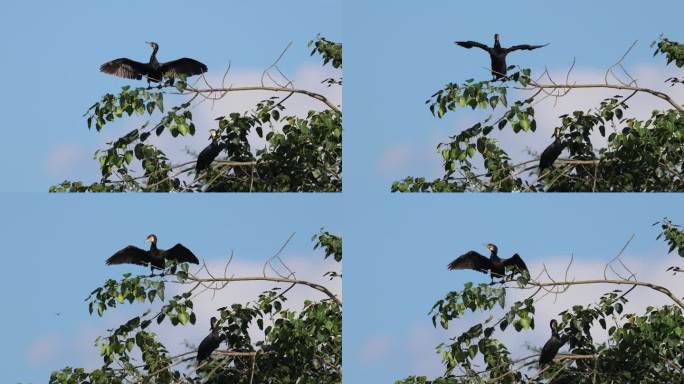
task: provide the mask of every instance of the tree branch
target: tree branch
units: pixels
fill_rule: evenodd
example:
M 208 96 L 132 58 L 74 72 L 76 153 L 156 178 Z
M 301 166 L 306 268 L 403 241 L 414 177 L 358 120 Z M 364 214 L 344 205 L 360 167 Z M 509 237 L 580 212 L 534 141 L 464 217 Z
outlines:
M 657 97 L 667 102 L 680 112 L 684 112 L 684 107 L 676 102 L 668 95 L 662 92 L 648 88 L 628 85 L 594 83 L 586 84 L 541 84 L 530 79 L 529 83 L 533 88 L 521 88 L 525 90 L 544 89 L 576 89 L 599 88 L 625 90 L 631 90 L 631 91 L 647 93 Z
M 667 296 L 682 309 L 684 309 L 684 302 L 675 295 L 668 289 L 664 287 L 651 283 L 632 280 L 620 279 L 594 279 L 590 280 L 569 281 L 547 282 L 540 282 L 532 280 L 528 281 L 528 285 L 539 287 L 562 286 L 582 285 L 599 284 L 633 285 L 647 287 L 663 294 Z
M 340 109 L 331 102 L 324 96 L 320 94 L 302 89 L 282 87 L 258 86 L 231 87 L 225 88 L 196 88 L 188 86 L 186 89 L 189 93 L 214 93 L 223 92 L 224 94 L 229 92 L 252 91 L 264 91 L 283 92 L 303 94 L 322 102 L 328 106 L 329 108 L 337 113 L 341 113 Z
M 195 276 L 189 275 L 187 279 L 188 280 L 200 283 L 225 282 L 226 283 L 240 281 L 268 281 L 273 282 L 306 285 L 325 294 L 331 299 L 341 306 L 342 304 L 341 300 L 327 288 L 325 286 L 315 283 L 303 280 L 278 277 L 258 276 L 231 277 L 201 278 Z

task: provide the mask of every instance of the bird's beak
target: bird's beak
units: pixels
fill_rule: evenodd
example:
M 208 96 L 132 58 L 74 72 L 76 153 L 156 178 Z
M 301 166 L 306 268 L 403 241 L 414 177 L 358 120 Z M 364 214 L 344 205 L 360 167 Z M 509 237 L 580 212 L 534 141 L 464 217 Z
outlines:
M 153 237 L 152 239 L 152 237 L 147 237 L 145 241 L 146 242 L 152 242 Z

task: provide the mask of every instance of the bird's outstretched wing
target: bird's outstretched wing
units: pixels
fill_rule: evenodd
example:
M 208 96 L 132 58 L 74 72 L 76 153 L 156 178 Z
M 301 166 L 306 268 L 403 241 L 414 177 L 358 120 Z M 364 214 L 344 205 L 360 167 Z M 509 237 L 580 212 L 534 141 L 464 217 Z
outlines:
M 164 257 L 167 259 L 174 260 L 180 262 L 187 262 L 195 264 L 199 264 L 199 261 L 195 255 L 191 251 L 181 244 L 180 243 L 165 251 Z
M 196 60 L 189 58 L 182 58 L 177 60 L 167 62 L 161 64 L 159 70 L 165 75 L 171 77 L 176 77 L 179 75 L 183 74 L 187 76 L 191 76 L 201 74 L 207 72 L 208 69 L 206 65 Z
M 488 52 L 490 51 L 490 47 L 484 44 L 478 42 L 472 41 L 455 41 L 455 44 L 468 49 L 475 47 L 480 48 Z
M 108 62 L 101 65 L 100 70 L 102 72 L 124 78 L 141 80 L 142 76 L 147 75 L 148 71 L 147 65 L 136 61 L 125 58 L 120 58 Z
M 148 252 L 135 246 L 130 245 L 118 251 L 113 255 L 106 260 L 106 265 L 121 264 L 127 263 L 131 264 L 146 265 L 150 262 L 150 260 Z
M 548 42 L 547 44 L 541 45 L 534 45 L 524 44 L 512 46 L 508 48 L 506 48 L 506 52 L 510 52 L 518 50 L 532 50 L 544 47 L 550 44 Z
M 448 270 L 471 269 L 476 270 L 485 273 L 491 269 L 491 264 L 490 259 L 472 250 L 458 257 L 450 263 L 448 265 Z
M 520 256 L 516 253 L 511 257 L 503 261 L 504 266 L 508 267 L 509 266 L 513 266 L 519 270 L 520 271 L 524 271 L 522 270 L 528 271 L 528 269 L 526 265 Z

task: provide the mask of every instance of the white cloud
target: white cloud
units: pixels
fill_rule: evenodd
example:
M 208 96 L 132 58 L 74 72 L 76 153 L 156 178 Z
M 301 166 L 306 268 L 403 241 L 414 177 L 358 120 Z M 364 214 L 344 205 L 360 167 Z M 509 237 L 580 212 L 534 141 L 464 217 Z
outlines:
M 545 147 L 551 143 L 554 128 L 560 125 L 561 120 L 558 116 L 577 110 L 585 111 L 597 106 L 603 99 L 617 95 L 629 96 L 632 92 L 612 89 L 575 89 L 560 99 L 548 98 L 535 106 L 535 117 L 537 121 L 537 131 L 529 134 L 522 133 L 516 134 L 509 129 L 499 132 L 495 130 L 494 136 L 500 140 L 507 151 L 515 161 L 525 160 L 529 158 L 528 148 L 540 154 Z M 684 100 L 684 87 L 671 87 L 664 83 L 665 78 L 676 76 L 676 71 L 670 67 L 664 68 L 659 65 L 640 65 L 630 70 L 630 74 L 637 80 L 639 86 L 653 89 L 664 92 L 670 95 L 676 100 Z M 649 94 L 638 93 L 627 102 L 630 108 L 625 111 L 624 117 L 633 117 L 645 120 L 649 118 L 653 110 L 657 109 L 662 110 L 672 108 L 669 104 Z M 605 70 L 579 67 L 573 71 L 569 82 L 578 84 L 595 83 L 605 83 Z M 607 145 L 606 138 L 601 137 L 597 130 L 591 136 L 592 142 L 597 149 Z M 559 82 L 565 79 L 565 71 L 561 69 L 550 70 L 553 80 Z M 607 125 L 606 129 L 607 135 L 611 133 L 613 128 Z M 548 79 L 542 79 L 541 83 L 549 83 Z M 617 82 L 608 78 L 611 83 Z
M 55 177 L 64 177 L 70 173 L 74 167 L 78 167 L 82 161 L 86 158 L 81 148 L 75 145 L 69 144 L 57 144 L 52 147 L 47 157 L 45 165 L 45 169 L 50 176 Z
M 431 377 L 440 375 L 444 370 L 444 365 L 435 351 L 438 344 L 445 341 L 451 331 L 446 331 L 440 328 L 435 328 L 430 325 L 422 324 L 414 324 L 409 330 L 407 339 L 405 342 L 405 348 L 412 360 L 410 368 L 413 373 L 424 375 Z
M 187 152 L 198 154 L 208 143 L 208 133 L 210 129 L 217 128 L 216 118 L 235 112 L 242 113 L 253 109 L 258 102 L 273 96 L 286 97 L 287 93 L 277 93 L 269 91 L 242 91 L 228 93 L 221 99 L 213 102 L 208 100 L 199 103 L 192 109 L 193 119 L 197 130 L 194 136 L 172 138 L 168 131 L 159 137 L 152 135 L 148 141 L 162 149 L 174 163 L 181 163 L 195 159 Z M 320 83 L 324 79 L 340 75 L 339 71 L 320 66 L 304 65 L 297 69 L 290 79 L 296 88 L 304 89 L 321 94 L 336 105 L 341 105 L 341 87 L 336 86 L 330 87 Z M 328 107 L 319 101 L 302 94 L 294 94 L 283 103 L 286 108 L 285 114 L 305 117 L 308 110 L 322 110 Z M 225 87 L 260 86 L 262 71 L 243 69 L 231 71 L 225 82 Z M 253 131 L 248 137 L 253 151 L 264 147 L 266 140 L 260 137 Z M 214 87 L 220 87 L 223 73 L 208 73 L 206 77 L 208 82 Z M 272 124 L 272 130 L 278 130 L 282 124 Z M 269 80 L 264 79 L 265 86 L 274 86 Z M 205 87 L 204 81 L 200 81 L 196 87 Z M 168 108 L 171 104 L 169 99 L 166 103 Z
M 391 144 L 383 150 L 376 164 L 376 172 L 380 175 L 391 179 L 400 178 L 410 175 L 429 177 L 437 177 L 443 172 L 443 168 L 440 155 L 436 151 L 436 145 L 444 140 L 444 131 L 439 129 L 431 129 L 425 139 L 412 142 L 402 142 Z
M 155 329 L 161 341 L 166 344 L 172 353 L 185 351 L 185 342 L 196 345 L 208 334 L 209 326 L 209 319 L 217 314 L 216 309 L 236 303 L 245 304 L 258 298 L 259 294 L 275 286 L 286 289 L 290 284 L 276 283 L 265 281 L 256 281 L 252 282 L 232 282 L 218 292 L 207 291 L 193 299 L 195 312 L 197 319 L 196 326 L 176 327 L 166 324 Z M 289 268 L 295 272 L 298 279 L 314 282 L 325 286 L 334 294 L 341 298 L 341 282 L 339 278 L 330 281 L 328 277 L 323 277 L 324 272 L 333 271 L 341 272 L 338 264 L 331 260 L 321 261 L 317 258 L 312 262 L 313 256 L 289 256 L 285 260 Z M 302 308 L 305 300 L 318 300 L 328 298 L 325 294 L 306 286 L 297 285 L 286 294 L 288 300 L 284 304 L 285 308 L 298 310 Z M 263 262 L 241 261 L 234 258 L 227 271 L 227 276 L 262 276 Z M 215 277 L 224 275 L 225 261 L 210 261 L 207 266 Z M 255 324 L 249 330 L 253 341 L 263 340 L 262 333 Z M 176 287 L 167 294 L 175 294 L 183 292 L 189 287 Z M 269 276 L 275 275 L 267 270 Z M 271 323 L 265 320 L 265 325 Z
M 51 368 L 69 365 L 93 369 L 102 365 L 99 348 L 94 345 L 94 340 L 99 336 L 108 335 L 107 329 L 113 329 L 149 308 L 149 302 L 143 304 L 136 303 L 109 310 L 103 318 L 93 316 L 88 322 L 80 324 L 75 335 L 66 340 L 59 335 L 49 335 L 38 338 L 33 342 L 27 352 L 27 359 L 33 364 L 50 363 Z M 159 340 L 166 345 L 171 354 L 187 352 L 186 343 L 197 346 L 208 333 L 209 327 L 209 319 L 217 314 L 216 309 L 236 303 L 245 304 L 256 299 L 260 293 L 275 286 L 287 288 L 289 284 L 266 282 L 233 282 L 214 295 L 210 290 L 193 299 L 197 321 L 195 325 L 179 326 L 174 327 L 166 321 L 158 326 L 155 321 L 147 330 L 157 333 Z M 319 283 L 342 299 L 342 284 L 340 279 L 330 280 L 322 275 L 329 271 L 341 272 L 339 264 L 330 259 L 322 261 L 318 254 L 312 255 L 289 255 L 283 257 L 289 268 L 295 272 L 298 279 Z M 285 308 L 301 309 L 305 299 L 317 300 L 327 298 L 324 294 L 305 286 L 298 285 L 286 294 Z M 231 263 L 227 271 L 227 276 L 257 276 L 262 274 L 263 262 L 245 261 L 236 257 Z M 212 258 L 206 262 L 213 276 L 223 276 L 225 264 L 217 258 Z M 167 284 L 166 298 L 185 291 L 191 287 Z M 249 329 L 253 341 L 262 340 L 261 333 L 255 324 Z M 152 311 L 160 309 L 160 303 L 151 306 Z M 270 321 L 264 321 L 267 326 Z M 268 271 L 269 276 L 274 275 Z
M 491 312 L 468 313 L 462 318 L 449 324 L 449 330 L 445 331 L 438 327 L 434 329 L 427 318 L 424 324 L 405 326 L 406 331 L 396 335 L 399 348 L 393 349 L 383 356 L 383 360 L 394 361 L 407 354 L 412 358 L 406 369 L 407 374 L 419 374 L 431 377 L 443 374 L 444 368 L 440 357 L 434 352 L 437 344 L 448 341 L 450 337 L 455 337 L 475 324 L 483 321 L 491 314 L 496 321 L 505 311 L 498 308 Z M 519 358 L 532 354 L 530 347 L 540 348 L 550 335 L 548 324 L 552 318 L 559 319 L 558 313 L 575 305 L 588 305 L 596 302 L 602 295 L 616 289 L 627 290 L 631 287 L 627 285 L 618 286 L 607 285 L 596 285 L 573 286 L 566 292 L 556 297 L 550 295 L 535 302 L 535 329 L 517 333 L 511 326 L 504 332 L 497 330 L 494 336 L 498 338 L 508 347 L 514 358 Z M 684 289 L 681 285 L 681 276 L 674 276 L 665 269 L 673 265 L 681 265 L 681 258 L 671 255 L 654 259 L 653 255 L 636 255 L 622 258 L 627 266 L 637 273 L 638 280 L 662 285 L 669 289 L 678 297 L 684 296 Z M 648 305 L 656 307 L 673 303 L 666 295 L 644 287 L 638 287 L 626 297 L 629 301 L 624 307 L 624 313 L 642 313 Z M 585 280 L 602 278 L 606 260 L 575 260 L 568 276 L 568 280 Z M 547 268 L 554 280 L 562 280 L 570 257 L 553 256 L 543 258 Z M 531 294 L 530 290 L 508 289 L 507 304 L 527 297 Z M 607 332 L 597 324 L 592 329 L 592 334 L 596 342 L 607 341 Z M 530 263 L 533 276 L 543 269 L 541 263 Z M 611 278 L 610 270 L 607 275 Z
M 153 133 L 146 142 L 157 146 L 171 159 L 173 164 L 178 164 L 193 160 L 198 153 L 209 144 L 208 137 L 209 130 L 217 127 L 216 118 L 235 112 L 240 113 L 252 110 L 258 102 L 276 95 L 282 98 L 288 95 L 284 92 L 260 91 L 229 92 L 222 99 L 215 101 L 206 100 L 201 102 L 196 101 L 191 110 L 196 129 L 195 136 L 178 137 L 173 138 L 168 130 L 158 137 Z M 330 67 L 311 64 L 303 64 L 296 69 L 293 74 L 287 74 L 294 87 L 318 93 L 324 96 L 335 105 L 342 105 L 342 91 L 340 86 L 329 87 L 321 83 L 324 79 L 341 76 L 341 71 Z M 157 122 L 162 115 L 156 112 L 151 118 L 147 115 L 143 118 L 136 115 L 125 120 L 125 124 L 116 124 L 106 128 L 100 135 L 98 148 L 106 148 L 106 143 L 117 139 L 134 128 L 138 128 L 149 119 L 151 123 Z M 286 108 L 286 114 L 304 117 L 309 110 L 323 110 L 328 107 L 322 102 L 302 94 L 294 94 L 283 103 Z M 229 87 L 256 86 L 261 84 L 262 70 L 247 68 L 232 68 L 226 78 L 224 86 Z M 78 161 L 93 161 L 81 154 L 76 158 L 74 147 L 64 146 L 55 150 L 54 160 L 50 160 L 47 165 L 55 163 L 61 166 L 52 166 L 56 172 L 72 171 Z M 220 71 L 211 71 L 204 75 L 208 83 L 215 87 L 220 87 L 224 73 Z M 180 97 L 172 95 L 165 95 L 165 110 L 189 100 L 189 97 Z M 253 151 L 264 147 L 266 141 L 253 132 L 248 137 Z M 190 78 L 190 84 L 200 88 L 206 88 L 206 83 L 200 78 Z M 265 77 L 264 86 L 276 86 L 269 79 Z M 140 167 L 132 167 L 134 174 L 140 174 Z M 287 82 L 280 77 L 275 77 L 280 84 Z M 272 129 L 279 129 L 281 124 L 274 124 Z
M 588 305 L 597 302 L 602 295 L 616 289 L 626 291 L 632 286 L 626 285 L 619 286 L 606 284 L 598 284 L 572 286 L 564 293 L 558 296 L 550 295 L 536 302 L 535 330 L 524 334 L 525 339 L 533 345 L 541 346 L 549 336 L 548 322 L 553 318 L 559 319 L 558 313 L 574 305 Z M 681 285 L 681 276 L 674 276 L 665 270 L 670 266 L 681 264 L 681 258 L 671 255 L 654 260 L 652 255 L 642 255 L 622 258 L 630 270 L 636 273 L 636 278 L 640 281 L 649 282 L 667 287 L 678 297 L 684 296 L 684 289 Z M 629 301 L 624 307 L 624 313 L 643 313 L 648 306 L 658 307 L 664 305 L 674 304 L 667 296 L 646 287 L 638 287 L 626 296 Z M 568 280 L 578 280 L 603 279 L 603 275 L 606 261 L 584 261 L 573 263 Z M 562 279 L 569 260 L 563 257 L 548 258 L 545 264 L 555 280 Z M 592 329 L 592 334 L 596 342 L 602 342 L 607 340 L 607 332 L 595 325 Z M 520 337 L 510 333 L 505 340 L 512 346 L 519 344 Z M 529 291 L 516 291 L 511 297 L 519 300 L 529 295 Z M 617 264 L 613 264 L 617 271 L 624 275 L 630 274 Z M 542 265 L 531 265 L 532 271 L 542 271 Z M 607 274 L 608 278 L 617 279 L 616 275 L 608 269 Z M 522 353 L 526 350 L 519 346 L 518 352 Z M 541 280 L 548 280 L 542 276 Z
M 603 99 L 617 95 L 628 96 L 632 92 L 612 89 L 576 89 L 559 99 L 548 98 L 535 106 L 536 132 L 516 134 L 508 127 L 502 131 L 495 129 L 490 135 L 500 141 L 501 146 L 511 157 L 514 163 L 530 159 L 529 151 L 539 154 L 553 141 L 552 136 L 554 128 L 560 125 L 560 115 L 577 110 L 585 111 L 598 105 Z M 392 143 L 385 148 L 378 162 L 378 169 L 382 175 L 396 177 L 416 173 L 428 176 L 436 169 L 441 175 L 441 158 L 435 149 L 436 143 L 449 141 L 446 136 L 459 132 L 481 120 L 484 114 L 467 109 L 456 110 L 457 117 L 454 124 L 449 126 L 451 133 L 439 129 L 437 138 L 419 142 Z M 669 77 L 678 76 L 678 70 L 672 66 L 665 67 L 661 65 L 641 64 L 629 69 L 631 76 L 637 80 L 639 86 L 664 92 L 680 102 L 684 101 L 684 87 L 671 87 L 663 81 Z M 662 110 L 672 108 L 669 104 L 653 95 L 640 93 L 628 100 L 629 109 L 625 111 L 624 117 L 634 117 L 645 120 L 649 118 L 654 109 Z M 569 83 L 604 83 L 605 69 L 575 67 L 570 78 Z M 550 69 L 551 77 L 557 82 L 562 82 L 565 78 L 567 68 Z M 596 149 L 603 147 L 608 141 L 596 131 L 590 136 Z M 524 97 L 528 97 L 530 93 L 522 93 L 518 91 L 508 96 Z M 498 117 L 505 109 L 500 105 L 493 116 Z M 606 126 L 607 135 L 612 132 L 611 127 Z M 408 172 L 409 166 L 418 171 Z M 543 79 L 541 83 L 548 83 L 548 79 Z M 475 162 L 476 166 L 481 167 L 480 162 Z
M 388 334 L 382 334 L 378 335 L 373 335 L 366 340 L 361 348 L 359 355 L 362 363 L 368 365 L 373 365 L 390 357 L 393 350 L 395 350 L 395 339 L 394 335 Z
M 26 351 L 26 357 L 27 361 L 30 366 L 39 366 L 55 358 L 60 353 L 60 349 L 63 343 L 62 337 L 59 334 L 53 333 L 39 336 L 31 341 Z

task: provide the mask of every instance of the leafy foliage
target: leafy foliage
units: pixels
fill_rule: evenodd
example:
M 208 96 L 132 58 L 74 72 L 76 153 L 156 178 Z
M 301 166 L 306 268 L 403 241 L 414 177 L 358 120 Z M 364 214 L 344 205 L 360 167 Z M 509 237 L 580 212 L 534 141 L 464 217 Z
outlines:
M 312 239 L 315 243 L 314 250 L 320 247 L 325 250 L 325 259 L 332 255 L 337 263 L 342 261 L 342 240 L 340 236 L 331 233 L 322 229 L 318 234 L 313 236 Z
M 183 284 L 189 282 L 188 265 L 169 262 L 164 272 L 165 277 L 124 274 L 121 280 L 108 280 L 101 286 L 92 291 L 87 299 L 89 312 L 102 316 L 108 311 L 127 303 L 149 303 L 151 308 L 111 330 L 108 335 L 96 338 L 103 361 L 103 366 L 89 372 L 82 368 L 67 367 L 51 374 L 50 383 L 58 384 L 115 383 L 133 382 L 150 383 L 341 383 L 341 329 L 342 311 L 341 304 L 331 299 L 305 301 L 301 312 L 285 308 L 286 292 L 275 287 L 262 293 L 253 301 L 245 304 L 235 303 L 217 309 L 218 327 L 225 336 L 230 353 L 221 352 L 199 365 L 195 363 L 193 347 L 189 352 L 192 358 L 183 358 L 186 354 L 172 356 L 164 344 L 159 341 L 153 328 L 165 322 L 179 328 L 196 322 L 193 301 L 193 288 L 169 298 L 165 297 L 165 285 L 170 282 Z M 341 260 L 341 238 L 321 230 L 322 239 L 314 247 L 335 247 L 335 258 Z M 260 341 L 251 340 L 256 327 L 261 333 Z M 161 302 L 161 306 L 151 307 L 154 302 Z M 178 368 L 185 362 L 185 368 Z M 177 333 L 183 335 L 180 328 Z
M 494 130 L 512 129 L 514 133 L 523 135 L 535 133 L 537 129 L 534 106 L 539 99 L 540 91 L 531 97 L 509 103 L 508 92 L 511 88 L 520 87 L 530 90 L 536 89 L 529 69 L 521 69 L 509 75 L 502 81 L 476 81 L 470 79 L 461 84 L 449 83 L 426 101 L 432 114 L 439 119 L 460 108 L 491 110 L 492 114 L 499 105 L 506 109 L 498 119 L 490 115 L 482 121 L 450 137 L 448 142 L 440 143 L 437 148 L 443 159 L 444 176 L 431 181 L 421 177 L 407 177 L 392 184 L 392 192 L 539 191 L 585 192 L 590 191 L 684 191 L 684 112 L 674 109 L 662 111 L 654 110 L 647 120 L 624 117 L 624 111 L 629 108 L 628 97 L 617 95 L 606 99 L 593 109 L 586 111 L 573 111 L 561 116 L 560 132 L 562 142 L 566 145 L 568 156 L 558 161 L 552 169 L 539 174 L 536 159 L 516 164 L 491 134 Z M 684 64 L 684 46 L 661 37 L 655 52 L 667 55 L 668 64 L 673 61 L 680 67 Z M 592 143 L 590 134 L 597 132 L 608 141 L 606 147 L 598 148 Z M 679 79 L 670 79 L 674 86 Z
M 660 308 L 648 307 L 643 314 L 625 313 L 624 308 L 631 290 L 624 292 L 616 290 L 605 293 L 596 303 L 587 306 L 574 305 L 558 314 L 559 332 L 565 340 L 569 355 L 560 356 L 543 368 L 537 368 L 538 350 L 529 356 L 513 358 L 506 345 L 502 343 L 499 335 L 505 332 L 521 334 L 517 339 L 525 340 L 524 332 L 535 328 L 535 299 L 533 295 L 506 306 L 507 291 L 512 287 L 466 283 L 460 291 L 450 292 L 435 304 L 430 312 L 434 326 L 447 329 L 452 321 L 464 322 L 461 318 L 466 312 L 490 312 L 499 307 L 505 310 L 496 320 L 493 314 L 437 347 L 445 367 L 444 375 L 430 380 L 424 376 L 411 376 L 395 382 L 399 384 L 430 383 L 581 383 L 669 383 L 680 382 L 684 365 L 684 344 L 681 339 L 684 329 L 684 318 L 680 305 L 666 305 Z M 661 235 L 673 246 L 671 250 L 683 245 L 684 231 L 666 219 L 658 223 L 663 227 Z M 520 279 L 516 282 L 519 287 L 527 287 L 530 280 Z M 607 342 L 596 341 L 594 337 L 602 331 Z
M 286 97 L 274 96 L 258 102 L 252 110 L 216 117 L 216 127 L 195 127 L 192 110 L 199 93 L 183 79 L 177 80 L 167 79 L 159 87 L 149 88 L 123 86 L 118 94 L 107 94 L 89 108 L 85 115 L 88 128 L 100 132 L 109 124 L 120 119 L 125 119 L 136 126 L 139 119 L 148 119 L 137 128 L 108 143 L 106 147 L 96 151 L 94 157 L 99 163 L 102 180 L 89 184 L 79 181 L 67 181 L 49 188 L 51 192 L 120 192 L 131 191 L 154 192 L 205 191 L 218 192 L 241 191 L 287 192 L 304 191 L 332 192 L 341 191 L 342 153 L 342 115 L 338 108 L 330 107 L 321 111 L 311 110 L 304 116 L 288 114 L 283 102 L 293 94 L 282 92 Z M 211 168 L 192 179 L 182 177 L 186 173 L 194 169 L 194 163 L 177 164 L 149 137 L 169 134 L 175 141 L 194 135 L 199 131 L 203 134 L 216 128 L 221 155 Z M 316 46 L 311 53 L 323 56 L 323 65 L 342 66 L 342 45 L 320 37 L 308 44 Z M 165 110 L 165 99 L 176 93 L 193 96 L 189 100 Z M 253 149 L 247 138 L 252 131 L 267 142 L 264 148 Z M 324 97 L 304 90 L 304 95 L 322 102 L 328 102 Z M 341 86 L 341 79 L 326 79 L 329 85 Z M 151 119 L 157 117 L 159 121 L 152 123 Z

